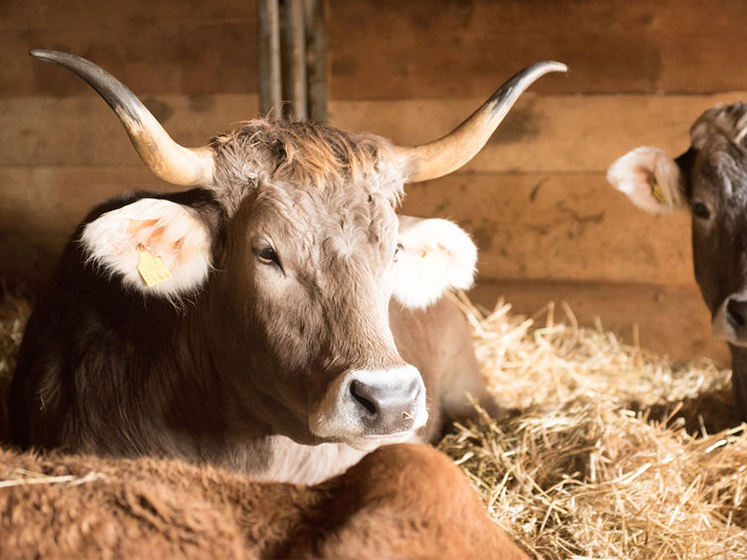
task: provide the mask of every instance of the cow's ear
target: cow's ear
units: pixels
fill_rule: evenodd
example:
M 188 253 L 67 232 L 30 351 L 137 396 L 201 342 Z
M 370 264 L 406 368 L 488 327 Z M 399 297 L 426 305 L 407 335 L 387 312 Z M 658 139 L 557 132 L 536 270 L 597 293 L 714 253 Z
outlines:
M 393 295 L 399 301 L 409 308 L 424 308 L 437 300 L 450 288 L 466 289 L 472 286 L 474 278 L 477 250 L 475 245 L 467 233 L 454 223 L 441 219 L 421 219 L 400 215 L 399 238 L 400 245 L 394 265 L 395 274 Z
M 211 266 L 211 236 L 208 226 L 200 218 L 197 211 L 188 206 L 162 199 L 144 198 L 112 211 L 106 212 L 85 226 L 80 240 L 86 258 L 109 274 L 121 278 L 124 285 L 144 293 L 174 299 L 194 291 L 204 283 Z
M 639 147 L 626 154 L 614 162 L 607 171 L 607 180 L 611 185 L 628 196 L 632 202 L 642 209 L 650 213 L 659 213 L 670 212 L 676 209 L 683 209 L 687 207 L 687 202 L 684 195 L 684 177 L 677 163 L 660 149 L 651 147 Z

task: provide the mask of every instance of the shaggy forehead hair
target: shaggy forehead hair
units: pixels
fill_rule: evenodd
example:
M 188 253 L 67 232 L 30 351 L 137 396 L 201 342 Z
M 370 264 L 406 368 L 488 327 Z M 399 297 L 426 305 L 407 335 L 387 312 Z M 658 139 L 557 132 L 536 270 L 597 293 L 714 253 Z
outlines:
M 698 150 L 703 149 L 716 138 L 744 148 L 744 140 L 747 133 L 747 105 L 742 101 L 726 106 L 722 105 L 706 110 L 691 127 L 691 139 L 693 147 Z
M 229 216 L 233 215 L 248 191 L 263 184 L 303 189 L 309 191 L 334 191 L 360 189 L 366 194 L 380 193 L 396 205 L 403 195 L 403 178 L 400 166 L 395 159 L 388 141 L 375 135 L 349 133 L 325 124 L 300 122 L 272 121 L 263 119 L 249 122 L 229 133 L 214 138 L 210 144 L 215 154 L 215 196 L 223 205 Z
M 745 166 L 745 138 L 747 134 L 747 105 L 741 101 L 730 105 L 720 105 L 705 111 L 691 127 L 691 143 L 696 155 L 691 171 L 696 181 L 689 181 L 688 190 L 697 185 L 710 191 L 717 191 L 727 195 L 731 195 L 745 190 L 744 184 L 747 177 Z

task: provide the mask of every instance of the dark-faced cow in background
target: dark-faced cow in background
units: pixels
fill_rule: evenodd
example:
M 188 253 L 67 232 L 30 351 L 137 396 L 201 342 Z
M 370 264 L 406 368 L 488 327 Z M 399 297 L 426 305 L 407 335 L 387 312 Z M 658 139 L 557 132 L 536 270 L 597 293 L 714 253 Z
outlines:
M 732 383 L 738 412 L 747 421 L 747 141 L 747 105 L 741 102 L 728 106 L 720 106 L 707 110 L 690 129 L 691 148 L 674 160 L 659 149 L 650 147 L 637 148 L 616 161 L 608 171 L 608 181 L 629 197 L 636 205 L 651 213 L 669 212 L 678 209 L 690 209 L 692 217 L 692 243 L 695 277 L 704 299 L 712 314 L 712 329 L 714 336 L 729 343 L 733 367 Z
M 173 184 L 195 188 L 174 194 L 136 194 L 105 202 L 88 215 L 67 247 L 47 293 L 30 317 L 9 399 L 13 440 L 20 445 L 119 456 L 174 456 L 240 470 L 259 479 L 314 483 L 341 472 L 368 452 L 385 443 L 428 440 L 438 432 L 443 417 L 458 418 L 470 413 L 464 391 L 492 407 L 476 367 L 468 329 L 454 304 L 440 298 L 449 287 L 468 288 L 472 283 L 477 250 L 467 234 L 451 222 L 396 216 L 405 183 L 436 178 L 460 168 L 479 151 L 523 91 L 541 75 L 566 69 L 561 63 L 537 63 L 514 76 L 471 117 L 446 137 L 419 147 L 398 147 L 377 136 L 348 133 L 324 124 L 255 120 L 212 140 L 207 147 L 191 149 L 176 144 L 132 92 L 98 66 L 76 56 L 52 51 L 33 51 L 34 56 L 61 64 L 87 81 L 116 112 L 142 159 L 157 176 Z

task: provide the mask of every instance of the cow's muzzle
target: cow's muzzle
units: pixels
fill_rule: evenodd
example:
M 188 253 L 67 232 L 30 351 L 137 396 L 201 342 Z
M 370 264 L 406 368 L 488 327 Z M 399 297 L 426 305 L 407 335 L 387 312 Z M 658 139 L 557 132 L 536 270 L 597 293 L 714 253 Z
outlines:
M 361 448 L 411 439 L 417 430 L 425 425 L 428 415 L 426 408 L 425 388 L 418 370 L 409 364 L 385 370 L 351 370 L 340 376 L 332 383 L 321 403 L 311 415 L 310 428 L 315 435 L 326 440 L 342 441 Z
M 712 330 L 714 337 L 728 342 L 734 345 L 739 346 L 747 347 L 747 291 L 742 291 L 731 295 L 725 299 L 714 316 L 712 323 Z

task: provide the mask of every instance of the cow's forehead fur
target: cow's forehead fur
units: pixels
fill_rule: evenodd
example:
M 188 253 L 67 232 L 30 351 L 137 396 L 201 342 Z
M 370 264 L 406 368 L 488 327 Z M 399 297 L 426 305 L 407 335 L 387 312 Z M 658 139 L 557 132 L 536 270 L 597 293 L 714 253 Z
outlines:
M 258 190 L 256 197 L 252 197 L 250 206 L 254 221 L 277 242 L 285 244 L 282 248 L 287 257 L 306 264 L 302 267 L 308 270 L 323 271 L 340 259 L 355 266 L 356 270 L 375 269 L 384 263 L 377 262 L 391 253 L 397 231 L 397 220 L 391 203 L 379 192 L 357 195 L 343 189 L 304 189 L 264 182 Z
M 730 105 L 720 105 L 704 112 L 691 128 L 691 144 L 697 154 L 692 171 L 693 183 L 691 187 L 697 189 L 707 189 L 715 194 L 729 196 L 740 193 L 747 188 L 747 153 L 745 149 L 747 138 L 747 104 L 740 102 Z
M 698 150 L 703 150 L 715 142 L 728 142 L 743 146 L 744 139 L 747 132 L 747 104 L 740 102 L 729 105 L 719 105 L 704 112 L 696 121 L 690 129 L 692 146 Z
M 215 154 L 215 183 L 212 191 L 229 216 L 234 214 L 245 197 L 255 189 L 267 185 L 294 191 L 304 191 L 308 197 L 322 196 L 327 200 L 338 198 L 354 199 L 376 194 L 383 196 L 395 206 L 403 195 L 403 179 L 401 167 L 394 156 L 390 144 L 384 139 L 375 135 L 347 133 L 329 125 L 316 123 L 256 120 L 244 124 L 232 132 L 214 138 L 211 144 Z

